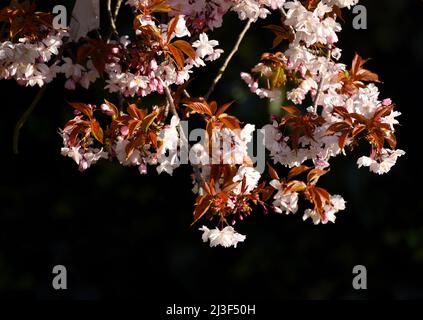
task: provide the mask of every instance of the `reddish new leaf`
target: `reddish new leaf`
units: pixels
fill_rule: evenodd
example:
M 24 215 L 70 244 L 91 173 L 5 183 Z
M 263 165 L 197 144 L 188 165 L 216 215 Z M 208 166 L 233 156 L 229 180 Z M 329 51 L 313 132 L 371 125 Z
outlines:
M 307 180 L 309 184 L 314 185 L 318 182 L 319 178 L 324 175 L 328 172 L 330 171 L 328 170 L 314 169 L 310 171 L 307 177 Z
M 134 104 L 130 104 L 129 106 L 128 104 L 127 110 L 128 114 L 133 118 L 140 120 L 143 120 L 145 116 L 145 111 L 140 109 Z
M 179 69 L 183 69 L 184 68 L 185 60 L 182 51 L 180 50 L 176 47 L 171 44 L 167 44 L 169 45 L 167 46 Z
M 93 119 L 92 121 L 91 119 L 91 131 L 95 139 L 101 143 L 103 143 L 103 139 L 104 135 L 103 136 L 103 131 L 97 120 Z
M 141 124 L 141 121 L 137 119 L 132 119 L 129 121 L 128 128 L 128 137 L 131 137 L 136 130 L 138 129 Z
M 272 179 L 277 180 L 279 181 L 280 179 L 276 170 L 268 163 L 267 164 L 269 174 Z
M 305 172 L 311 169 L 310 167 L 304 165 L 300 165 L 300 166 L 292 168 L 289 172 L 288 175 L 288 180 L 290 180 L 294 177 L 300 175 L 300 174 Z
M 347 139 L 351 132 L 351 130 L 345 130 L 345 132 L 344 130 L 339 138 L 338 143 L 338 144 L 341 150 L 344 149 L 347 141 Z
M 175 31 L 179 18 L 179 16 L 175 16 L 175 17 L 171 19 L 168 25 L 167 36 L 167 41 L 170 41 L 172 35 Z
M 219 119 L 226 127 L 232 130 L 240 129 L 240 123 L 238 119 L 235 117 L 224 114 L 220 116 Z
M 340 132 L 350 128 L 350 125 L 344 122 L 338 122 L 333 124 L 325 131 L 329 134 L 332 134 Z
M 213 116 L 213 115 L 209 106 L 206 102 L 194 101 L 186 104 L 184 105 L 186 106 L 193 111 L 200 114 L 205 114 L 211 116 L 209 117 Z
M 77 110 L 91 119 L 93 115 L 93 111 L 91 107 L 86 104 L 82 103 L 69 103 L 73 108 Z
M 212 196 L 208 195 L 206 196 L 200 196 L 198 202 L 197 200 L 196 206 L 194 212 L 194 220 L 191 225 L 191 226 L 195 224 L 209 209 L 211 205 Z
M 293 106 L 282 106 L 281 108 L 288 113 L 291 114 L 298 116 L 301 116 L 302 114 L 301 109 L 300 111 L 297 107 Z
M 105 99 L 104 101 L 107 106 L 112 110 L 113 110 L 113 118 L 115 118 L 119 115 L 119 111 L 117 107 L 112 103 Z
M 215 115 L 218 117 L 224 113 L 225 113 L 225 112 L 235 101 L 234 99 L 233 101 L 226 103 L 221 106 L 220 106 Z
M 157 112 L 152 112 L 143 119 L 140 130 L 142 131 L 140 132 L 148 133 L 146 132 L 150 129 L 149 128 L 156 118 L 157 118 L 158 114 Z
M 384 106 L 377 110 L 374 115 L 373 118 L 375 120 L 379 120 L 384 117 L 388 116 L 392 111 L 394 107 L 394 105 L 389 105 L 391 106 Z
M 286 185 L 285 190 L 291 192 L 301 192 L 305 190 L 306 190 L 307 186 L 304 182 L 295 180 L 293 181 L 291 181 Z
M 180 50 L 186 55 L 193 60 L 195 60 L 196 56 L 196 52 L 191 45 L 191 44 L 186 41 L 182 40 L 176 40 L 171 44 Z

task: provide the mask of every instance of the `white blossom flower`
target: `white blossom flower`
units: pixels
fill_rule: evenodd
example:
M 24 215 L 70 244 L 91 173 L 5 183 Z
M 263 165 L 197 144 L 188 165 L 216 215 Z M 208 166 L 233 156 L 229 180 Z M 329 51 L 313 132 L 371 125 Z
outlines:
M 357 162 L 359 168 L 363 167 L 368 167 L 371 172 L 381 175 L 389 172 L 396 163 L 397 159 L 406 153 L 402 150 L 398 149 L 396 150 L 382 149 L 380 157 L 376 159 L 364 156 L 359 158 Z
M 271 180 L 270 185 L 278 191 L 274 197 L 273 207 L 276 213 L 281 213 L 285 212 L 286 214 L 293 213 L 295 214 L 298 210 L 298 192 L 286 192 L 283 188 L 282 184 L 277 180 Z
M 192 45 L 196 49 L 196 53 L 198 57 L 203 58 L 214 53 L 214 49 L 213 48 L 219 44 L 219 42 L 215 40 L 209 40 L 209 39 L 206 33 L 201 33 L 199 36 L 199 40 L 195 41 Z
M 231 10 L 232 10 L 238 13 L 239 20 L 243 20 L 247 19 L 255 21 L 259 18 L 266 18 L 266 17 L 270 12 L 270 11 L 262 6 L 261 5 L 258 1 L 252 0 L 236 0 L 234 5 Z
M 237 195 L 241 194 L 242 181 L 243 181 L 245 177 L 245 189 L 244 194 L 248 194 L 250 193 L 256 188 L 259 181 L 261 177 L 261 174 L 257 170 L 252 167 L 243 166 L 239 166 L 237 174 L 233 177 L 233 182 L 240 182 L 237 187 L 235 187 L 232 191 Z
M 198 165 L 200 164 L 204 166 L 205 165 L 209 164 L 210 160 L 209 159 L 209 155 L 206 148 L 202 144 L 198 143 L 196 143 L 190 148 L 189 159 L 190 163 L 194 165 Z
M 326 225 L 329 221 L 335 223 L 336 218 L 335 214 L 340 211 L 345 210 L 345 200 L 339 195 L 333 195 L 330 199 L 330 204 L 326 204 L 324 207 L 324 211 L 322 215 L 317 212 L 317 211 L 310 209 L 305 210 L 303 217 L 304 221 L 311 217 L 314 224 L 317 225 L 321 223 Z
M 335 5 L 339 7 L 339 8 L 343 8 L 347 7 L 349 9 L 353 6 L 357 4 L 359 0 L 324 0 L 330 5 Z
M 118 160 L 122 165 L 127 166 L 133 166 L 140 165 L 142 161 L 140 151 L 135 149 L 129 157 L 127 157 L 127 155 L 126 148 L 129 143 L 129 141 L 124 139 L 120 136 L 119 138 L 116 142 L 114 149 Z
M 322 2 L 319 3 L 316 9 L 312 12 L 308 10 L 298 1 L 286 2 L 285 6 L 288 10 L 286 17 L 285 24 L 294 28 L 295 32 L 295 45 L 299 45 L 301 41 L 305 42 L 308 47 L 316 43 L 329 44 L 337 42 L 338 40 L 336 33 L 337 32 L 341 31 L 341 25 L 332 18 L 330 17 L 323 18 L 325 14 L 332 11 L 332 8 Z
M 210 241 L 210 247 L 215 247 L 219 245 L 225 247 L 225 248 L 233 246 L 236 249 L 238 242 L 243 242 L 246 238 L 246 236 L 238 233 L 234 230 L 234 228 L 230 226 L 226 226 L 225 228 L 221 230 L 217 228 L 211 229 L 211 230 L 205 226 L 203 226 L 198 230 L 203 231 L 202 239 L 204 243 L 205 242 Z
M 50 30 L 44 38 L 37 42 L 33 43 L 28 38 L 19 38 L 15 44 L 10 41 L 0 42 L 0 79 L 9 79 L 14 78 L 20 85 L 32 86 L 36 85 L 41 86 L 52 81 L 61 70 L 56 63 L 50 63 L 53 56 L 59 54 L 59 48 L 63 43 L 62 38 L 68 35 L 65 30 Z
M 179 167 L 180 163 L 178 155 L 178 148 L 180 141 L 178 130 L 179 126 L 179 120 L 176 116 L 172 116 L 171 124 L 164 129 L 160 132 L 158 137 L 161 141 L 161 145 L 157 151 L 157 160 L 159 164 L 157 170 L 159 174 L 164 171 L 170 175 L 172 175 L 174 169 Z
M 184 16 L 182 15 L 181 14 L 178 18 L 178 20 L 175 28 L 174 35 L 179 38 L 186 36 L 191 36 L 191 34 L 186 26 L 186 21 Z

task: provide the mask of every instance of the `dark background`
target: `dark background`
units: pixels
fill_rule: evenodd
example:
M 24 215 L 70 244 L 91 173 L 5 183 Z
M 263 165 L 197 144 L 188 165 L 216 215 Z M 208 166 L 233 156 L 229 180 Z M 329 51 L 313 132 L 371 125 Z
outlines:
M 355 52 L 372 59 L 367 67 L 378 73 L 384 82 L 381 88 L 382 97 L 392 97 L 402 114 L 398 131 L 399 147 L 407 152 L 388 175 L 378 176 L 356 168 L 357 152 L 335 160 L 331 173 L 321 181 L 333 193 L 343 195 L 347 202 L 347 210 L 339 214 L 336 224 L 317 226 L 302 222 L 302 212 L 288 216 L 272 214 L 265 217 L 259 209 L 248 219 L 237 225 L 237 230 L 248 237 L 237 249 L 210 248 L 201 241 L 200 225 L 190 228 L 194 200 L 188 166 L 176 170 L 173 177 L 165 175 L 158 176 L 152 167 L 148 176 L 139 176 L 137 168 L 126 168 L 104 161 L 80 174 L 74 162 L 60 155 L 61 139 L 56 131 L 71 117 L 71 111 L 64 101 L 79 101 L 99 103 L 104 96 L 101 90 L 65 92 L 62 78 L 50 85 L 43 99 L 22 130 L 19 156 L 12 155 L 12 136 L 14 125 L 35 96 L 37 89 L 20 87 L 11 81 L 0 81 L 1 106 L 0 127 L 1 170 L 0 186 L 0 297 L 55 299 L 147 298 L 170 302 L 220 299 L 235 301 L 298 299 L 324 299 L 423 298 L 423 196 L 421 192 L 422 172 L 420 158 L 422 121 L 423 7 L 422 0 L 361 1 L 368 9 L 368 30 L 353 30 L 351 26 L 352 16 L 346 14 L 339 45 L 343 50 L 342 62 L 349 63 Z M 261 52 L 271 48 L 272 35 L 258 23 L 249 34 L 214 96 L 221 104 L 236 97 L 237 103 L 232 111 L 244 121 L 256 123 L 258 127 L 266 123 L 269 115 L 266 103 L 250 94 L 239 76 L 239 71 L 248 71 L 259 59 Z M 215 36 L 228 53 L 242 26 L 233 13 L 227 16 L 222 29 L 216 31 Z M 56 292 L 51 286 L 53 265 L 66 265 L 68 273 L 68 291 Z M 368 272 L 368 291 L 355 291 L 351 286 L 354 265 L 366 265 Z M 204 94 L 222 60 L 197 76 L 197 84 L 191 88 L 193 94 Z M 131 23 L 126 7 L 119 27 L 124 31 Z

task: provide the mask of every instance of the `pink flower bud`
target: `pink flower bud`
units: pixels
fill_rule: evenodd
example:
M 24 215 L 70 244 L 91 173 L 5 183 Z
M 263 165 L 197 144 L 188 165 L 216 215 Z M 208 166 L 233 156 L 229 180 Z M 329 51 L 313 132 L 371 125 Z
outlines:
M 65 85 L 64 85 L 67 90 L 75 90 L 76 88 L 76 84 L 74 80 L 70 79 L 68 79 L 65 83 Z
M 384 106 L 388 106 L 392 105 L 392 100 L 388 98 L 386 100 L 385 98 L 382 102 L 383 107 Z
M 329 221 L 326 213 L 324 213 L 322 217 L 321 222 L 323 224 L 327 224 L 328 222 Z
M 86 170 L 88 168 L 88 164 L 86 160 L 85 159 L 81 159 L 79 165 L 79 171 L 82 172 Z
M 153 71 L 157 70 L 158 66 L 158 65 L 155 59 L 154 59 L 150 61 L 150 69 Z
M 142 164 L 139 166 L 139 170 L 140 174 L 145 175 L 143 174 L 147 174 L 147 168 L 146 164 L 142 163 L 144 164 Z
M 128 126 L 124 126 L 120 128 L 120 133 L 124 136 L 128 135 L 129 134 L 129 130 Z
M 101 104 L 100 109 L 101 107 L 101 109 L 105 114 L 109 116 L 113 116 L 115 115 L 115 111 L 106 104 Z

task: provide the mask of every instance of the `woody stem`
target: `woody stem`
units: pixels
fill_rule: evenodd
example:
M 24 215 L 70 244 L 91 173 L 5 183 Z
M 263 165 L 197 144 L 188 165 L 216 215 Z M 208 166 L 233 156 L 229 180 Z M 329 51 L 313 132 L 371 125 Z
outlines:
M 237 40 L 233 48 L 229 54 L 221 67 L 218 72 L 218 73 L 206 95 L 205 94 L 205 98 L 207 101 L 214 90 L 216 86 L 222 77 L 234 55 L 235 55 L 239 48 L 239 46 L 245 36 L 251 25 L 253 21 L 249 20 L 244 27 L 242 31 L 239 35 Z
M 46 91 L 47 85 L 44 85 L 38 92 L 28 109 L 26 110 L 16 124 L 14 131 L 13 138 L 13 151 L 16 156 L 19 152 L 19 147 L 18 149 L 20 131 L 23 126 L 30 116 L 35 108 L 36 107 Z

